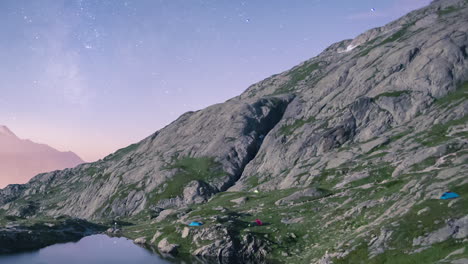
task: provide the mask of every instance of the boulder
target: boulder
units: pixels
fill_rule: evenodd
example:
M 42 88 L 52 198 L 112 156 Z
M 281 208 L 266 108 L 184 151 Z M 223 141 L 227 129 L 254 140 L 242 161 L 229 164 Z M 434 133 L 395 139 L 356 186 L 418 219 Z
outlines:
M 468 237 L 468 216 L 466 216 L 461 218 L 454 220 L 455 219 L 449 220 L 445 226 L 433 232 L 432 232 L 425 236 L 421 236 L 413 239 L 413 246 L 427 246 L 444 241 L 450 238 L 458 239 L 462 239 Z
M 175 213 L 176 213 L 176 211 L 172 209 L 169 209 L 161 211 L 159 215 L 158 214 L 158 218 L 157 216 L 154 221 L 156 222 L 160 222 L 164 220 L 169 216 Z
M 151 244 L 154 244 L 156 241 L 162 234 L 160 231 L 157 231 L 153 237 L 150 241 Z
M 205 202 L 215 193 L 215 190 L 209 185 L 206 182 L 202 181 L 192 181 L 184 188 L 183 193 L 183 202 L 186 204 L 197 204 Z
M 380 137 L 376 139 L 369 142 L 364 143 L 360 145 L 361 151 L 364 153 L 366 153 L 373 149 L 374 149 L 388 143 L 389 139 L 386 137 Z
M 149 208 L 149 215 L 150 219 L 153 219 L 159 216 L 159 215 L 164 209 L 159 207 L 153 206 Z
M 185 227 L 182 232 L 182 238 L 186 238 L 188 237 L 190 233 L 190 229 L 187 227 Z
M 286 197 L 275 202 L 276 205 L 283 205 L 296 202 L 300 202 L 302 198 L 311 199 L 318 198 L 324 196 L 325 194 L 324 192 L 316 188 L 306 188 L 308 189 L 301 190 L 294 193 Z
M 161 253 L 174 254 L 176 254 L 178 249 L 179 245 L 175 244 L 172 244 L 168 242 L 167 238 L 163 238 L 158 244 L 158 248 Z
M 136 244 L 146 244 L 146 239 L 145 237 L 141 237 L 134 240 L 135 245 Z
M 111 235 L 117 234 L 121 232 L 121 229 L 112 227 L 108 229 L 107 228 L 106 233 L 107 233 Z
M 240 205 L 241 205 L 245 204 L 248 200 L 248 198 L 246 197 L 242 197 L 235 199 L 229 201 L 233 203 L 234 203 L 239 206 Z

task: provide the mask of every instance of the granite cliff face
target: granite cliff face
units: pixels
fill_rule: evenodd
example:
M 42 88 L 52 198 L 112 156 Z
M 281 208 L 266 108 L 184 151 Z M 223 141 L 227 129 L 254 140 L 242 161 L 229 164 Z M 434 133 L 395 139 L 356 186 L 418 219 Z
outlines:
M 268 257 L 296 263 L 348 263 L 369 258 L 369 263 L 412 261 L 452 261 L 468 257 L 463 249 L 467 244 L 468 186 L 467 146 L 468 76 L 468 0 L 438 0 L 383 27 L 369 30 L 353 39 L 333 44 L 319 55 L 287 71 L 253 85 L 237 97 L 199 111 L 186 113 L 169 125 L 138 143 L 122 149 L 100 161 L 61 171 L 39 175 L 25 185 L 12 185 L 0 191 L 0 205 L 4 214 L 26 217 L 68 215 L 92 220 L 120 218 L 136 224 L 123 230 L 123 234 L 156 245 L 160 242 L 186 253 L 230 259 L 240 257 L 249 262 Z M 462 197 L 451 201 L 439 201 L 439 195 L 448 190 L 457 191 Z M 189 229 L 184 225 L 191 220 L 204 221 L 204 227 Z M 251 222 L 258 217 L 265 220 L 265 226 L 252 226 Z

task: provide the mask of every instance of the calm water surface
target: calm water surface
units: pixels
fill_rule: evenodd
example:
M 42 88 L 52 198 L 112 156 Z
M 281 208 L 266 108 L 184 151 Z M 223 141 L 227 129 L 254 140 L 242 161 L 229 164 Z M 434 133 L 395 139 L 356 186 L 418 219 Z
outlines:
M 161 264 L 172 263 L 162 259 L 157 255 L 148 250 L 135 245 L 132 241 L 125 238 L 109 237 L 105 235 L 94 235 L 83 238 L 79 242 L 74 242 L 61 244 L 57 244 L 38 250 L 29 252 L 10 255 L 0 256 L 0 264 L 99 264 L 103 263 L 116 264 L 124 263 L 139 264 Z

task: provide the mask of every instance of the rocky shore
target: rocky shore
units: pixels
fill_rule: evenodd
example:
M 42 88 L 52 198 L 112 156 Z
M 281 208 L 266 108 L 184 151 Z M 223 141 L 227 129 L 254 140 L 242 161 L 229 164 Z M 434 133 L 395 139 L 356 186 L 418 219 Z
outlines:
M 0 228 L 0 254 L 6 254 L 37 249 L 58 243 L 77 241 L 83 237 L 103 231 L 105 227 L 100 225 L 94 224 L 81 219 L 66 218 L 66 219 L 37 220 L 31 221 L 24 220 L 16 221 L 12 221 Z

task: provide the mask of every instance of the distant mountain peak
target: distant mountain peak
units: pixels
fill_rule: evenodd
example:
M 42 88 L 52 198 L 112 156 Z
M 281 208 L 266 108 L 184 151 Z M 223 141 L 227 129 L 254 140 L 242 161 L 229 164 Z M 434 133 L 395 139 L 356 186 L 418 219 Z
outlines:
M 17 137 L 7 126 L 1 125 L 0 126 L 0 136 L 15 137 L 15 138 Z
M 0 124 L 0 188 L 12 183 L 25 183 L 37 174 L 47 172 L 68 168 L 72 168 L 85 162 L 77 155 L 70 151 L 62 152 L 46 144 L 36 143 L 28 139 L 20 139 L 6 126 Z

